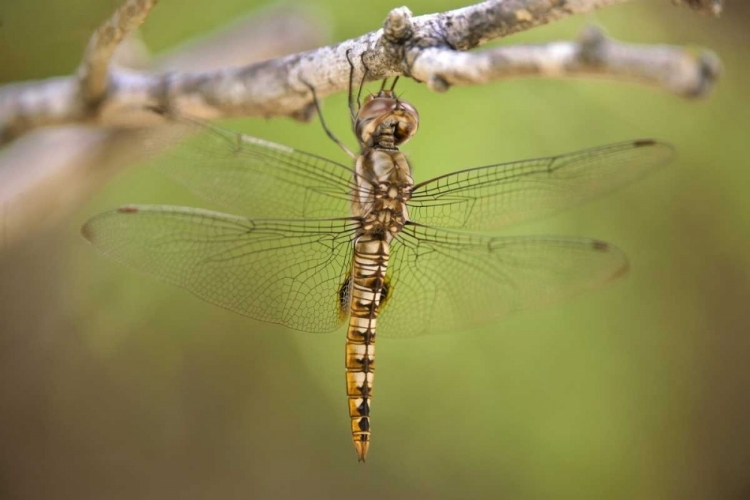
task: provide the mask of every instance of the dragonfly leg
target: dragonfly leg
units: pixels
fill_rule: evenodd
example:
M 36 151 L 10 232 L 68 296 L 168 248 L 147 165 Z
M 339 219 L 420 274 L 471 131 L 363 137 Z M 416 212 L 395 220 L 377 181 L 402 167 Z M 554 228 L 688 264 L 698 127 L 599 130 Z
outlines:
M 399 81 L 400 75 L 396 75 L 398 76 L 395 76 L 390 88 L 390 91 L 393 92 L 398 81 Z
M 352 49 L 347 49 L 346 54 L 347 60 L 350 66 L 349 78 L 348 95 L 348 105 L 352 122 L 355 123 L 357 114 L 359 109 L 359 102 L 355 110 L 353 90 L 354 84 L 354 75 L 355 67 L 350 57 Z
M 365 52 L 361 53 L 360 60 L 364 69 L 364 71 L 359 86 L 356 99 L 356 107 L 353 93 L 354 81 L 355 66 L 350 56 L 352 50 L 350 49 L 345 53 L 350 66 L 349 81 L 348 102 L 353 128 L 356 123 L 356 118 L 360 108 L 361 108 L 361 95 L 363 86 L 369 73 L 369 69 L 364 61 Z
M 358 157 L 330 130 L 325 121 L 314 87 L 303 79 L 301 79 L 302 83 L 306 85 L 311 92 L 313 101 L 322 126 L 324 130 L 331 140 L 332 140 L 354 160 Z

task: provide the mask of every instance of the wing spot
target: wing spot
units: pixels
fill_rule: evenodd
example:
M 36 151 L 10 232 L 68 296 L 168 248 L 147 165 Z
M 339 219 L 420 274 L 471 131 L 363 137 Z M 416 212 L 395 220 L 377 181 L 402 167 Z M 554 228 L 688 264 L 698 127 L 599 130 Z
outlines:
M 139 211 L 138 207 L 130 205 L 126 205 L 128 206 L 123 206 L 117 209 L 118 213 L 130 214 L 134 213 L 138 213 Z
M 268 141 L 261 139 L 249 136 L 242 134 L 238 134 L 238 138 L 240 142 L 245 142 L 260 145 L 268 148 L 287 153 L 293 153 L 296 151 L 294 149 L 286 146 Z
M 632 143 L 636 147 L 642 147 L 651 146 L 656 144 L 656 141 L 652 139 L 644 139 L 640 140 L 637 140 Z

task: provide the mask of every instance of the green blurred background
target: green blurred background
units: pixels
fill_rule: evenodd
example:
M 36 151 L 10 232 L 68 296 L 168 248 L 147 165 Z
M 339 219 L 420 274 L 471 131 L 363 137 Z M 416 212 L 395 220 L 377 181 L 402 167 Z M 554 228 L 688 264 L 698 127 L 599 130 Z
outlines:
M 65 222 L 0 253 L 0 498 L 110 499 L 131 498 L 642 498 L 750 498 L 750 180 L 749 5 L 729 1 L 723 20 L 704 18 L 664 1 L 626 4 L 505 39 L 506 44 L 573 38 L 586 23 L 599 23 L 621 41 L 707 47 L 721 55 L 725 72 L 714 95 L 693 103 L 650 88 L 599 81 L 516 80 L 434 94 L 421 85 L 404 81 L 399 90 L 421 111 L 420 133 L 407 147 L 419 181 L 460 168 L 567 151 L 635 137 L 655 137 L 672 142 L 680 152 L 677 162 L 617 194 L 547 220 L 514 228 L 513 232 L 593 236 L 619 245 L 631 259 L 630 276 L 614 285 L 541 312 L 518 314 L 482 331 L 378 343 L 378 371 L 373 412 L 373 442 L 367 464 L 358 464 L 350 440 L 343 376 L 344 331 L 323 335 L 297 333 L 237 316 L 104 259 L 80 238 L 77 228 L 91 215 L 127 202 L 206 204 L 150 170 L 134 168 L 125 171 Z M 0 82 L 71 73 L 91 32 L 118 2 L 17 0 L 0 5 Z M 161 1 L 142 30 L 144 40 L 155 53 L 269 3 L 234 0 Z M 382 0 L 359 3 L 322 0 L 308 6 L 331 28 L 331 43 L 377 29 L 393 4 Z M 343 161 L 343 156 L 315 123 L 257 119 L 231 122 L 231 127 Z M 330 126 L 350 142 L 344 96 L 333 96 L 323 104 Z M 414 0 L 408 3 L 415 15 L 463 6 L 468 2 Z

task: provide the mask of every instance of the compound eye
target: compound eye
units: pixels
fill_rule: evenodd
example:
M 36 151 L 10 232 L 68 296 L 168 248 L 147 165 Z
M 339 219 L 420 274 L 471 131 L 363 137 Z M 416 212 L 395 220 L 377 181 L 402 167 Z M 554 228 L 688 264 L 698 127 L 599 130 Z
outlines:
M 393 111 L 395 107 L 395 102 L 391 99 L 379 98 L 373 97 L 370 99 L 365 101 L 359 111 L 358 118 L 362 119 L 375 118 L 379 118 Z
M 405 114 L 412 117 L 415 121 L 419 121 L 419 115 L 416 109 L 409 103 L 405 101 L 399 101 L 399 107 L 403 110 Z

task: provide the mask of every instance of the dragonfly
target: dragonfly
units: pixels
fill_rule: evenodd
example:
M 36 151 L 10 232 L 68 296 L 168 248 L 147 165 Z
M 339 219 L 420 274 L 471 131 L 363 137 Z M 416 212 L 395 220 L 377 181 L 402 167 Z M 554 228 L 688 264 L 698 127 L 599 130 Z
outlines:
M 82 227 L 82 235 L 104 254 L 147 274 L 186 289 L 202 299 L 251 318 L 309 332 L 330 332 L 346 324 L 345 377 L 352 439 L 359 462 L 366 460 L 371 440 L 370 416 L 374 377 L 376 337 L 406 338 L 440 332 L 461 331 L 491 323 L 511 312 L 543 306 L 609 283 L 626 273 L 629 263 L 619 248 L 599 240 L 559 236 L 505 236 L 492 234 L 506 227 L 576 206 L 638 180 L 674 156 L 671 145 L 651 139 L 633 140 L 560 155 L 466 169 L 415 183 L 409 161 L 399 148 L 416 134 L 420 121 L 416 108 L 387 88 L 384 80 L 379 93 L 354 101 L 350 84 L 349 97 L 352 127 L 361 150 L 353 154 L 329 131 L 319 112 L 325 132 L 353 157 L 352 166 L 195 120 L 181 119 L 181 125 L 154 135 L 155 147 L 171 144 L 170 152 L 152 164 L 209 201 L 232 210 L 232 214 L 203 209 L 160 205 L 127 205 L 91 218 Z

